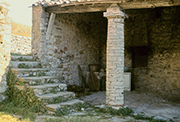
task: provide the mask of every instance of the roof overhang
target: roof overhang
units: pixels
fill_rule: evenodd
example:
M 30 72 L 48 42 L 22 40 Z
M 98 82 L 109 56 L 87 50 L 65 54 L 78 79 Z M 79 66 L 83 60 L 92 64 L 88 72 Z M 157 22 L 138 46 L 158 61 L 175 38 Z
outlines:
M 102 12 L 106 11 L 106 10 L 110 5 L 114 3 L 118 4 L 120 8 L 125 9 L 143 9 L 148 8 L 165 7 L 176 6 L 180 6 L 180 0 L 174 0 L 172 3 L 172 0 L 153 0 L 149 1 L 145 0 L 140 2 L 137 2 L 140 0 L 124 0 L 124 2 L 121 0 L 113 0 L 103 1 L 99 0 L 97 1 L 92 1 L 76 2 L 72 2 L 64 4 L 56 4 L 56 3 L 51 5 L 45 6 L 43 6 L 48 13 L 76 13 L 93 12 Z

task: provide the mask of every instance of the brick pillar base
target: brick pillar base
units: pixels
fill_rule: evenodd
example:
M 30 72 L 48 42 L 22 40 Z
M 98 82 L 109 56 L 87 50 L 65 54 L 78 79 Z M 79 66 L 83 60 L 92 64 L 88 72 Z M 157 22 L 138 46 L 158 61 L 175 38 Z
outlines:
M 124 19 L 125 15 L 121 10 L 117 4 L 113 4 L 106 10 L 108 11 L 104 13 L 104 17 L 107 17 L 108 21 L 108 27 L 107 46 L 107 59 L 106 64 L 107 62 L 106 79 L 106 104 L 113 106 L 123 106 L 124 104 L 124 85 L 123 81 L 124 63 Z

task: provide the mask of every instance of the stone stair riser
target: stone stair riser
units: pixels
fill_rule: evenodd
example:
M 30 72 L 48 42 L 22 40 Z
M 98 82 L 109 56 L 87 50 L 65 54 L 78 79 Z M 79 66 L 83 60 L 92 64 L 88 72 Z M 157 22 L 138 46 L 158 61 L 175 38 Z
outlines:
M 13 68 L 42 68 L 41 63 L 39 62 L 21 62 L 15 61 L 11 61 L 9 66 Z
M 34 89 L 36 95 L 40 95 L 52 93 L 56 93 L 62 91 L 66 91 L 67 89 L 67 87 L 61 87 L 57 86 L 57 87 L 46 88 L 42 89 Z
M 37 59 L 32 56 L 13 56 L 12 54 L 11 59 L 13 61 L 37 61 L 35 60 Z
M 45 102 L 43 103 L 50 104 L 54 104 L 64 102 L 71 100 L 75 98 L 75 95 L 73 94 L 67 94 L 69 95 L 60 96 L 55 98 L 45 99 L 41 99 Z
M 49 84 L 54 83 L 59 83 L 59 80 L 57 79 L 53 79 L 49 78 L 45 79 L 47 78 L 43 79 L 36 80 L 38 79 L 31 80 L 27 79 L 24 80 L 28 83 L 28 85 L 32 86 L 37 85 Z
M 62 109 L 66 106 L 67 107 L 73 108 L 72 107 L 74 108 L 78 106 L 75 106 L 79 104 L 84 104 L 84 101 L 83 101 L 76 99 L 72 99 L 74 100 L 69 100 L 65 102 L 63 102 L 56 104 L 51 104 L 47 105 L 48 110 L 52 112 L 52 113 L 57 111 L 58 109 Z
M 12 71 L 16 73 L 14 74 L 17 74 L 18 77 L 37 77 L 44 76 L 48 76 L 49 72 L 47 71 Z

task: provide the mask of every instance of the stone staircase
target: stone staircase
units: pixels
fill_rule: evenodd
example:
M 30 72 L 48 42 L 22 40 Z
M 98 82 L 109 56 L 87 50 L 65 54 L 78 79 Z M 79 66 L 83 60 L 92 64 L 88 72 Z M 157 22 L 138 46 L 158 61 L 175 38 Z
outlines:
M 11 57 L 11 61 L 9 66 L 12 67 L 12 71 L 16 73 L 18 78 L 21 80 L 25 81 L 25 82 L 29 87 L 33 89 L 37 97 L 44 101 L 49 111 L 54 112 L 57 110 L 55 109 L 62 107 L 60 106 L 69 105 L 73 105 L 77 103 L 82 103 L 84 102 L 77 99 L 75 99 L 75 93 L 67 91 L 67 85 L 60 82 L 57 77 L 53 76 L 50 75 L 50 71 L 48 69 L 42 68 L 41 62 L 32 56 L 20 56 L 12 55 Z

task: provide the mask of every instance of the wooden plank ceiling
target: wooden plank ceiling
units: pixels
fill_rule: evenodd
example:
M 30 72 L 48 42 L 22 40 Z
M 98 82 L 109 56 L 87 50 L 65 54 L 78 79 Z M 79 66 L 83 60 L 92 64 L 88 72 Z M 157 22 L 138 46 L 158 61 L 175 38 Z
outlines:
M 163 7 L 176 6 L 180 6 L 180 0 L 49 0 L 49 2 L 45 1 L 38 2 L 32 6 L 36 6 L 40 5 L 43 6 L 46 10 L 47 12 L 52 13 L 76 13 L 93 12 L 101 12 L 106 11 L 106 10 L 112 3 L 116 3 L 123 9 L 139 9 L 150 8 Z

